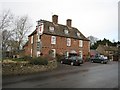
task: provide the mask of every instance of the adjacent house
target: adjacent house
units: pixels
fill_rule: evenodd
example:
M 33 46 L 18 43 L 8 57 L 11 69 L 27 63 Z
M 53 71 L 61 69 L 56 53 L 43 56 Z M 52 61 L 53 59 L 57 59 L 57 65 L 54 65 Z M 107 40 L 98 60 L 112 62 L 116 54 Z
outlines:
M 96 57 L 94 56 L 99 55 L 99 53 L 95 50 L 90 50 L 90 57 Z
M 42 55 L 44 56 L 49 55 L 53 55 L 51 56 L 56 57 L 56 54 L 69 56 L 71 54 L 75 54 L 79 55 L 83 58 L 84 55 L 84 58 L 87 57 L 90 51 L 90 47 L 89 40 L 76 28 L 72 26 L 72 21 L 71 19 L 67 19 L 66 21 L 66 25 L 59 24 L 58 21 L 58 15 L 53 15 L 52 18 L 52 22 L 44 20 L 39 20 L 37 25 L 35 31 L 32 32 L 28 37 L 28 42 L 24 45 L 25 55 L 30 55 L 32 57 L 37 57 Z
M 103 55 L 108 57 L 108 59 L 112 60 L 116 60 L 114 61 L 118 60 L 118 56 L 117 58 L 116 56 L 118 52 L 118 47 L 116 46 L 108 46 L 107 42 L 106 45 L 99 45 L 96 50 L 98 52 Z

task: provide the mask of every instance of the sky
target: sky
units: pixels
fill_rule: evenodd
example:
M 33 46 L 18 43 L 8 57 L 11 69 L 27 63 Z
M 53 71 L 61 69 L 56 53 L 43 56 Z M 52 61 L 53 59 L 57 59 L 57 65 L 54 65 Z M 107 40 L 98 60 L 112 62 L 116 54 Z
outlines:
M 29 19 L 30 17 L 31 22 L 33 25 L 33 27 L 29 33 L 30 33 L 35 30 L 36 25 L 38 24 L 35 22 L 41 19 L 52 21 L 52 15 L 56 14 L 57 16 L 58 14 L 58 23 L 61 24 L 66 25 L 66 20 L 68 19 L 72 19 L 72 26 L 78 28 L 86 37 L 91 36 L 91 35 L 100 39 L 104 39 L 105 38 L 110 40 L 113 41 L 113 40 L 118 41 L 118 1 L 120 0 L 16 0 L 1 0 L 0 3 L 0 12 L 7 9 L 11 10 L 12 13 L 19 16 L 28 15 Z

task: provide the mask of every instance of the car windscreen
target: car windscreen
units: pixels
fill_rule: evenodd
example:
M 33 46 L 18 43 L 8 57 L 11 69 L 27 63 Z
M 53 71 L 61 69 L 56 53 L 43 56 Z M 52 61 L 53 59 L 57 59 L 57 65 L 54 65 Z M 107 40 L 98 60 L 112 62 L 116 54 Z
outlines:
M 102 57 L 100 57 L 98 58 L 104 60 L 104 58 Z
M 76 57 L 71 57 L 68 59 L 72 60 L 76 60 Z
M 76 58 L 79 60 L 83 59 L 79 56 L 79 57 Z

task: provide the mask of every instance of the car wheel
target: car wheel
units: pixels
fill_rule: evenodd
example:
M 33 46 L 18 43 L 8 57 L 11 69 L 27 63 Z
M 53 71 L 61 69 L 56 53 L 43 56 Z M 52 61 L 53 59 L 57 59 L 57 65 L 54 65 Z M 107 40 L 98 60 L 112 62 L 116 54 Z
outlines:
M 63 64 L 63 61 L 61 61 L 61 64 Z
M 102 64 L 105 62 L 101 61 Z
M 74 64 L 72 61 L 71 63 L 72 67 Z
M 104 63 L 107 64 L 107 62 Z

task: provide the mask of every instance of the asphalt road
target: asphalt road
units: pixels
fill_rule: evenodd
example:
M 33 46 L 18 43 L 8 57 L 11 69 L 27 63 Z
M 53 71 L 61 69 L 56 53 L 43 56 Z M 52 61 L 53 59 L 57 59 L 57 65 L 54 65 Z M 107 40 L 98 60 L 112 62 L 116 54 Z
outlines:
M 36 73 L 36 74 L 27 75 L 3 77 L 3 83 L 2 88 L 118 88 L 118 62 L 110 62 L 107 64 L 93 63 L 87 62 L 80 66 L 72 66 L 58 63 L 58 68 L 52 71 Z

